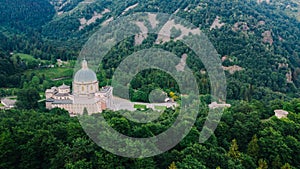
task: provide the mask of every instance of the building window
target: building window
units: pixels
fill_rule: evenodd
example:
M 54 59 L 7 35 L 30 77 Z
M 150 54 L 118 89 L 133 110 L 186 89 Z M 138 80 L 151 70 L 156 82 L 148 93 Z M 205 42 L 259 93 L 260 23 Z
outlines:
M 82 86 L 82 91 L 84 91 L 84 86 Z
M 91 86 L 91 90 L 93 91 L 93 86 Z

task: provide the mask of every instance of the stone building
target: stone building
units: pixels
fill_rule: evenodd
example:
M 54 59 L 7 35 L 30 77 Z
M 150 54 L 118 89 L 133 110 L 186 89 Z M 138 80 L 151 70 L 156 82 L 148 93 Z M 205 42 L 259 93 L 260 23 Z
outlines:
M 228 108 L 232 106 L 229 104 L 224 103 L 220 104 L 216 102 L 212 102 L 212 103 L 208 105 L 210 109 L 223 108 Z
M 94 71 L 88 68 L 88 64 L 86 60 L 83 60 L 81 70 L 77 71 L 74 77 L 72 85 L 73 89 L 71 93 L 70 86 L 64 85 L 57 87 L 53 87 L 45 91 L 46 101 L 46 108 L 50 109 L 58 107 L 67 110 L 71 116 L 82 115 L 85 108 L 88 112 L 88 114 L 99 113 L 108 108 L 112 106 L 112 92 L 113 88 L 108 86 L 104 87 L 99 90 L 99 83 L 96 75 Z
M 287 117 L 289 113 L 287 111 L 283 110 L 274 110 L 275 114 L 276 117 L 280 119 L 283 118 L 287 118 Z
M 2 103 L 4 107 L 2 108 L 5 109 L 10 109 L 15 107 L 16 102 L 17 101 L 9 98 L 4 98 L 2 99 L 1 100 L 1 105 Z

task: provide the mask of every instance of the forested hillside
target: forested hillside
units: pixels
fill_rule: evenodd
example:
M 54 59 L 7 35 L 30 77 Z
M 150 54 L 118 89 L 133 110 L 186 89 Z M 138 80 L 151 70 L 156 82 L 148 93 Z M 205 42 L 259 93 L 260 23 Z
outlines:
M 14 29 L 20 32 L 21 33 L 25 33 L 33 29 L 39 29 L 45 24 L 50 21 L 55 13 L 55 10 L 54 10 L 52 5 L 50 4 L 48 0 L 10 0 L 12 1 L 6 0 L 0 1 L 0 5 L 1 3 L 0 10 L 1 17 L 0 22 L 1 26 L 6 26 L 10 28 Z
M 243 102 L 238 102 L 237 105 L 225 111 L 222 120 L 214 134 L 208 141 L 203 144 L 199 144 L 199 131 L 201 130 L 207 114 L 207 108 L 201 110 L 195 125 L 187 137 L 183 140 L 173 149 L 160 155 L 154 157 L 142 159 L 133 159 L 116 156 L 98 147 L 86 134 L 82 129 L 80 124 L 76 118 L 70 118 L 67 112 L 58 109 L 54 109 L 49 112 L 29 110 L 22 110 L 0 111 L 0 168 L 79 168 L 90 169 L 94 168 L 113 169 L 117 168 L 122 169 L 152 169 L 156 168 L 165 169 L 169 167 L 173 163 L 179 169 L 214 169 L 218 167 L 225 169 L 244 169 L 265 168 L 280 169 L 300 168 L 300 145 L 299 141 L 300 137 L 299 133 L 300 129 L 300 99 L 289 102 L 274 101 L 267 104 L 257 101 L 249 103 Z M 173 123 L 178 111 L 167 109 L 159 119 L 154 122 L 143 124 L 137 124 L 121 116 L 122 112 L 115 112 L 107 111 L 103 113 L 104 117 L 113 128 L 120 132 L 137 137 L 149 137 L 164 131 Z M 278 119 L 273 116 L 272 110 L 283 107 L 291 111 L 287 119 Z M 96 118 L 96 115 L 86 118 Z
M 135 12 L 162 12 L 176 15 L 183 18 L 200 27 L 213 43 L 220 55 L 220 58 L 224 59 L 223 65 L 227 71 L 228 85 L 228 98 L 249 100 L 253 99 L 271 99 L 283 97 L 298 97 L 300 84 L 300 59 L 298 54 L 300 50 L 299 38 L 300 33 L 299 22 L 296 16 L 299 4 L 293 1 L 272 2 L 264 1 L 210 1 L 206 0 L 172 1 L 119 1 L 84 1 L 80 0 L 60 1 L 38 1 L 33 0 L 29 1 L 4 1 L 0 2 L 2 10 L 1 30 L 3 39 L 1 45 L 3 52 L 19 52 L 33 55 L 34 57 L 54 61 L 57 57 L 66 60 L 76 58 L 82 46 L 90 35 L 113 19 Z M 106 76 L 103 80 L 111 78 L 112 70 L 117 67 L 124 57 L 137 50 L 153 46 L 152 40 L 156 36 L 150 36 L 144 41 L 144 45 L 135 47 L 133 39 L 120 44 L 120 47 L 129 46 L 125 49 L 118 48 L 107 56 L 107 63 L 103 63 L 105 69 L 102 74 Z M 178 56 L 182 55 L 184 49 L 180 43 L 171 41 L 157 46 L 175 52 Z M 203 69 L 198 62 L 197 64 L 191 55 L 188 60 L 188 65 L 196 70 Z M 204 79 L 199 86 L 209 86 L 208 76 L 198 75 L 198 79 Z M 201 93 L 205 94 L 209 91 L 200 89 Z M 12 9 L 20 9 L 15 11 L 10 16 Z M 146 90 L 135 88 L 146 93 Z
M 0 168 L 96 168 L 121 169 L 125 168 L 196 169 L 245 169 L 279 169 L 300 168 L 300 54 L 300 1 L 294 0 L 124 0 L 0 0 L 0 97 L 13 96 L 17 97 L 17 108 L 10 110 L 0 110 Z M 190 49 L 180 41 L 170 40 L 157 42 L 158 35 L 150 34 L 138 45 L 134 37 L 123 40 L 110 50 L 96 71 L 100 87 L 109 85 L 116 69 L 124 59 L 135 52 L 153 47 L 174 53 L 179 57 L 186 58 L 186 64 L 192 71 L 197 80 L 202 106 L 195 124 L 187 137 L 171 150 L 155 157 L 140 159 L 123 158 L 112 154 L 97 146 L 84 132 L 77 118 L 72 118 L 62 109 L 45 110 L 44 93 L 46 89 L 64 84 L 72 85 L 73 68 L 82 47 L 95 32 L 115 19 L 135 13 L 136 12 L 158 12 L 172 14 L 186 20 L 201 29 L 213 44 L 219 54 L 226 77 L 227 85 L 227 103 L 232 104 L 231 108 L 226 109 L 214 134 L 207 142 L 199 145 L 199 135 L 208 114 L 208 105 L 212 100 L 209 76 L 204 65 Z M 149 102 L 149 94 L 155 89 L 161 89 L 180 104 L 180 90 L 174 78 L 167 73 L 154 69 L 149 69 L 138 73 L 130 83 L 130 101 Z M 139 137 L 149 137 L 165 131 L 173 123 L 179 112 L 179 108 L 175 110 L 167 109 L 159 119 L 148 124 L 137 124 L 122 116 L 125 111 L 114 112 L 110 111 L 103 112 L 104 117 L 112 127 L 123 134 Z M 289 112 L 287 118 L 279 119 L 273 116 L 276 109 L 282 109 Z M 171 33 L 175 36 L 179 36 L 182 30 L 174 28 Z M 93 120 L 97 115 L 85 117 Z M 152 110 L 145 109 L 149 113 L 154 113 Z

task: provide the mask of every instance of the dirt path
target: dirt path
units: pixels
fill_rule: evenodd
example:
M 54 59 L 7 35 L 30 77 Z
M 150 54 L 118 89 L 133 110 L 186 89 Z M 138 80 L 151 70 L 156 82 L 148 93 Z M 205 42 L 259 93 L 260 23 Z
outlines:
M 139 3 L 137 3 L 133 5 L 126 8 L 122 13 L 122 15 L 123 15 L 130 10 L 136 8 L 137 7 Z

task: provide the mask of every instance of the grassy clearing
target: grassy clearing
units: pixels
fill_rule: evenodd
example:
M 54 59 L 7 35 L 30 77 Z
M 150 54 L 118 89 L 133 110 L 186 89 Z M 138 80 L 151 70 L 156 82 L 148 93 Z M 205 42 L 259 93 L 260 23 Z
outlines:
M 19 56 L 21 60 L 22 60 L 28 63 L 31 62 L 33 62 L 34 61 L 43 63 L 50 62 L 50 61 L 38 59 L 34 58 L 34 56 L 26 54 L 21 53 L 17 53 L 12 56 L 14 61 L 15 59 L 16 61 L 17 56 Z
M 45 99 L 45 93 L 44 92 L 40 92 L 39 94 L 41 99 Z
M 134 106 L 135 109 L 142 109 L 143 110 L 147 108 L 147 106 L 146 105 L 136 104 Z
M 18 53 L 13 56 L 19 56 L 22 60 L 31 61 L 37 60 L 32 56 L 27 54 L 26 54 Z
M 73 74 L 73 68 L 57 67 L 55 68 L 47 68 L 35 70 L 29 70 L 25 72 L 26 75 L 30 75 L 32 73 L 40 77 L 44 75 L 46 79 L 51 80 L 61 78 L 63 77 L 67 79 L 70 78 L 72 78 Z
M 166 110 L 167 107 L 165 106 L 154 106 L 154 109 L 162 111 Z
M 0 107 L 6 107 L 1 103 L 0 103 Z

